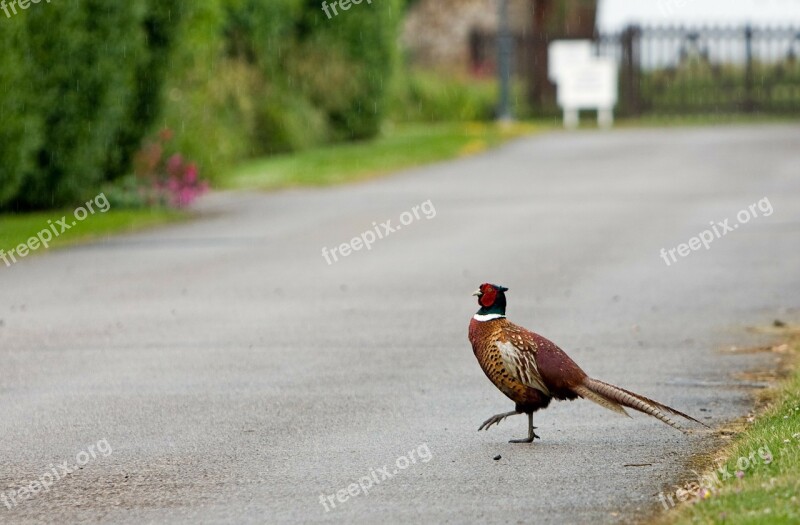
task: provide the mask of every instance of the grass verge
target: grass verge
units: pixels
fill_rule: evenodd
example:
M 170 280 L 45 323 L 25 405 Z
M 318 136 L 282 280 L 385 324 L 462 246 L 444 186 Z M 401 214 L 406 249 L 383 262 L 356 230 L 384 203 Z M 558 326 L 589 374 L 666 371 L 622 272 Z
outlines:
M 479 153 L 514 138 L 533 133 L 545 127 L 531 124 L 518 123 L 503 125 L 488 123 L 448 123 L 440 124 L 400 125 L 375 140 L 308 150 L 286 155 L 280 155 L 246 162 L 220 181 L 223 187 L 238 189 L 255 189 L 266 190 L 297 186 L 322 186 L 367 179 L 394 171 L 448 159 Z
M 49 243 L 50 247 L 59 247 L 87 241 L 114 234 L 130 232 L 184 218 L 186 214 L 178 211 L 163 209 L 116 210 L 112 209 L 104 213 L 95 213 L 55 238 Z M 54 223 L 67 215 L 67 224 L 71 223 L 72 210 L 44 212 L 30 213 L 17 215 L 13 214 L 0 215 L 0 248 L 7 252 L 18 247 L 22 243 L 26 243 L 39 232 L 49 227 L 48 220 Z M 33 254 L 44 252 L 44 247 L 39 247 Z M 7 266 L 0 259 L 0 268 Z M 18 261 L 23 260 L 17 256 Z
M 791 338 L 787 344 L 774 346 L 772 350 L 789 354 L 786 377 L 777 388 L 766 391 L 759 400 L 766 409 L 745 427 L 722 453 L 724 462 L 721 470 L 708 471 L 700 477 L 711 490 L 701 490 L 700 496 L 672 510 L 656 523 L 671 524 L 800 524 L 800 431 L 800 370 L 797 366 L 800 354 L 800 330 L 784 330 Z
M 246 162 L 220 182 L 222 187 L 246 189 L 272 189 L 292 186 L 329 185 L 365 179 L 400 169 L 481 152 L 511 139 L 535 132 L 544 126 L 517 123 L 505 125 L 482 123 L 436 124 L 403 125 L 375 140 L 323 148 Z M 49 247 L 60 247 L 116 234 L 130 232 L 186 218 L 187 213 L 164 209 L 112 209 L 105 213 L 95 213 L 51 241 Z M 72 210 L 62 210 L 36 213 L 0 215 L 0 249 L 10 252 L 48 226 L 48 220 L 55 222 L 66 215 L 71 223 Z M 44 251 L 41 246 L 30 254 Z M 0 268 L 5 266 L 0 258 Z

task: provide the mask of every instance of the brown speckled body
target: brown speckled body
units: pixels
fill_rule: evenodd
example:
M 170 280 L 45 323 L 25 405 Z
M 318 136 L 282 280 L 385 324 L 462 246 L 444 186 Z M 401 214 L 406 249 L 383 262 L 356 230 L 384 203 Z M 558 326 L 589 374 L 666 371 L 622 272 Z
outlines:
M 487 321 L 470 320 L 469 337 L 475 355 L 482 369 L 495 386 L 515 403 L 517 411 L 529 413 L 547 407 L 552 398 L 563 400 L 570 400 L 578 397 L 573 388 L 582 383 L 587 376 L 560 348 L 547 339 L 510 322 L 505 317 Z
M 479 430 L 488 429 L 515 414 L 526 413 L 528 417 L 528 438 L 511 440 L 510 443 L 532 443 L 537 437 L 533 423 L 533 413 L 548 406 L 552 399 L 565 400 L 584 398 L 614 412 L 628 415 L 624 408 L 630 408 L 656 418 L 682 432 L 687 432 L 669 416 L 678 416 L 699 424 L 703 423 L 678 410 L 633 392 L 590 377 L 556 345 L 547 339 L 508 321 L 505 316 L 507 302 L 505 295 L 509 288 L 484 282 L 473 295 L 478 297 L 480 309 L 471 320 L 468 335 L 475 355 L 481 367 L 492 383 L 516 404 L 515 411 L 495 415 L 484 421 Z

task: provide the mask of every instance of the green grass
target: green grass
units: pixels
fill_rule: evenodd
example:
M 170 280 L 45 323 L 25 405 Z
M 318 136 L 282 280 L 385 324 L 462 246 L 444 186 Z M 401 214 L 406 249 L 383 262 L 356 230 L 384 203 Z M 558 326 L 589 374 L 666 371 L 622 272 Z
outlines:
M 267 190 L 298 186 L 325 186 L 367 179 L 403 169 L 479 153 L 517 137 L 544 131 L 561 129 L 560 118 L 538 120 L 534 123 L 517 123 L 502 125 L 491 123 L 450 123 L 397 125 L 377 139 L 356 143 L 343 144 L 243 162 L 217 184 L 223 188 Z M 187 217 L 185 213 L 160 209 L 153 210 L 143 209 L 122 210 L 113 209 L 104 214 L 98 212 L 54 240 L 50 246 L 62 246 L 154 226 Z M 71 214 L 70 210 L 18 215 L 0 215 L 0 248 L 7 252 L 25 242 L 47 226 L 48 219 L 54 221 Z M 774 120 L 766 117 L 733 115 L 726 117 L 710 116 L 688 117 L 648 117 L 619 121 L 619 127 L 634 127 L 751 122 L 768 122 Z M 596 128 L 596 123 L 583 120 L 586 127 Z
M 114 234 L 129 232 L 184 218 L 186 213 L 163 209 L 120 210 L 111 209 L 105 213 L 96 212 L 58 236 L 49 243 L 51 248 L 87 241 Z M 22 214 L 8 214 L 0 215 L 0 248 L 7 252 L 34 237 L 41 231 L 49 227 L 48 219 L 54 224 L 66 215 L 68 226 L 73 221 L 72 210 L 53 211 Z M 30 254 L 37 254 L 45 251 L 42 246 Z M 0 269 L 6 266 L 0 261 Z M 55 226 L 59 232 L 62 228 Z M 17 257 L 18 261 L 23 260 Z
M 364 179 L 408 167 L 478 153 L 510 139 L 534 132 L 540 128 L 529 124 L 511 124 L 503 126 L 483 123 L 454 123 L 446 124 L 403 125 L 375 140 L 358 143 L 333 146 L 246 162 L 221 182 L 222 187 L 249 189 L 270 189 L 293 186 L 328 185 Z M 105 213 L 95 213 L 52 240 L 49 247 L 59 247 L 121 233 L 129 232 L 185 218 L 185 213 L 161 209 L 112 209 Z M 15 215 L 11 214 L 0 215 L 0 249 L 9 252 L 48 227 L 48 220 L 55 222 L 65 216 L 72 222 L 72 209 Z M 43 253 L 44 249 L 40 247 L 30 254 Z M 4 266 L 0 259 L 0 269 Z
M 513 138 L 532 133 L 542 128 L 529 124 L 518 124 L 500 125 L 489 123 L 450 123 L 445 124 L 407 125 L 398 126 L 375 140 L 309 150 L 287 155 L 280 155 L 246 162 L 221 181 L 223 187 L 242 189 L 260 189 L 264 190 L 298 186 L 321 186 L 361 180 L 398 170 L 481 152 Z
M 709 496 L 694 504 L 684 504 L 669 513 L 664 522 L 674 524 L 800 524 L 800 431 L 800 370 L 796 367 L 776 391 L 769 392 L 769 408 L 739 434 L 725 452 L 727 469 L 732 473 L 741 472 L 741 479 L 734 477 L 720 482 L 720 488 L 712 490 Z M 788 348 L 794 348 L 794 363 L 800 348 L 800 337 L 795 337 Z M 754 451 L 754 461 L 739 459 L 749 457 Z M 771 461 L 763 461 L 762 456 L 771 456 Z

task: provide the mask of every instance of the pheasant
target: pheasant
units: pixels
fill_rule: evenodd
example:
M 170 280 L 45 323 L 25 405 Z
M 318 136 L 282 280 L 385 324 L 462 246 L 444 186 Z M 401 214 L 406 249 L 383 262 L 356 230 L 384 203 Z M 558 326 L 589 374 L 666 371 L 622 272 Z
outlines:
M 510 322 L 506 318 L 506 292 L 509 288 L 485 283 L 473 295 L 478 297 L 480 308 L 469 324 L 469 338 L 475 355 L 482 369 L 495 386 L 516 404 L 515 410 L 493 416 L 487 420 L 479 427 L 479 431 L 490 428 L 510 416 L 523 413 L 528 415 L 528 438 L 513 440 L 509 443 L 532 443 L 538 436 L 533 425 L 533 413 L 548 406 L 551 400 L 573 400 L 577 398 L 585 398 L 613 411 L 626 415 L 625 407 L 650 415 L 685 433 L 687 432 L 669 416 L 679 416 L 707 427 L 707 425 L 675 409 L 630 391 L 589 377 L 564 351 L 547 339 Z

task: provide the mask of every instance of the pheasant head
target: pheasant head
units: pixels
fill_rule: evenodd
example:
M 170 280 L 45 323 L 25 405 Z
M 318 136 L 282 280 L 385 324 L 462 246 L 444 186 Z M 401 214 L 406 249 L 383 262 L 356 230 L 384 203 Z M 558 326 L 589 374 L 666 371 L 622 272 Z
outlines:
M 505 316 L 506 304 L 505 292 L 508 291 L 508 288 L 494 284 L 484 283 L 475 291 L 473 295 L 478 297 L 478 303 L 480 308 L 476 315 L 485 316 Z

